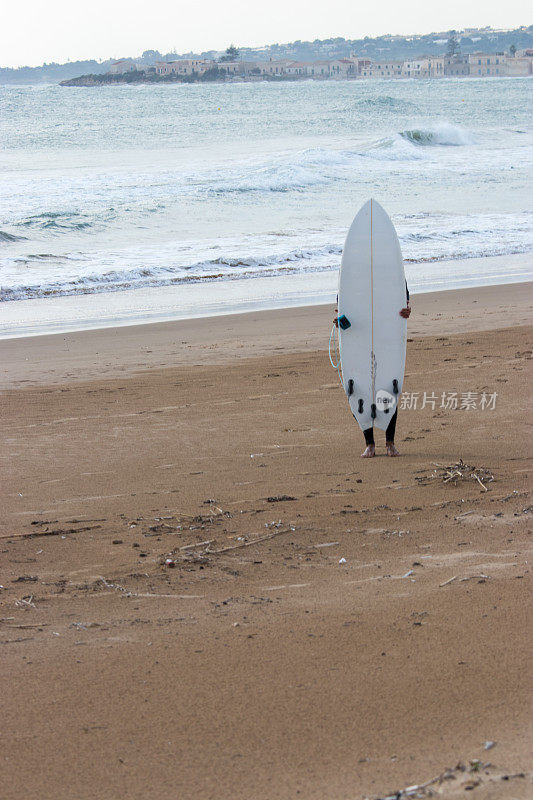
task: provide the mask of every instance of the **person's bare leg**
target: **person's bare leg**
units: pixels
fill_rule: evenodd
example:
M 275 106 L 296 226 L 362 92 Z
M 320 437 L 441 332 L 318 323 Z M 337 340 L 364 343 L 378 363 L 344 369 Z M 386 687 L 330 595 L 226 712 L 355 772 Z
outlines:
M 361 457 L 364 458 L 370 458 L 375 456 L 375 444 L 371 444 L 366 447 L 366 448 L 364 452 L 362 453 Z
M 386 447 L 387 455 L 391 457 L 397 457 L 401 455 L 395 446 L 394 442 L 386 442 Z

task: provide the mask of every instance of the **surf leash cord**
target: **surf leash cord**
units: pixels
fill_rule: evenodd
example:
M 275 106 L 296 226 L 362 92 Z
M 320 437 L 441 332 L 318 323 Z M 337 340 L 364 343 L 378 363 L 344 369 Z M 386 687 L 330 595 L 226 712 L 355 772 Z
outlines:
M 341 377 L 340 366 L 341 362 L 340 360 L 339 343 L 336 334 L 337 329 L 335 324 L 333 324 L 329 340 L 328 353 L 331 366 L 336 369 L 339 379 L 341 386 L 343 385 L 342 376 Z M 332 352 L 332 343 L 334 348 L 335 354 L 336 362 L 333 361 Z

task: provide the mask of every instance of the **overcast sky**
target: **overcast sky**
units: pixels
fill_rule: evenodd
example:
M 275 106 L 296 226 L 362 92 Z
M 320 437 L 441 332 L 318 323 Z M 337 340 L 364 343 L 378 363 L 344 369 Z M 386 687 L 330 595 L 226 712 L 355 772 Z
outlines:
M 239 46 L 252 46 L 338 36 L 358 38 L 389 33 L 406 34 L 491 25 L 496 28 L 510 28 L 529 23 L 523 0 L 442 0 L 437 3 L 420 0 L 382 0 L 358 3 L 354 0 L 191 0 L 93 0 L 83 3 L 72 0 L 5 0 L 2 4 L 0 35 L 0 66 L 40 65 L 44 62 L 140 55 L 146 49 L 183 52 L 225 48 L 232 42 Z

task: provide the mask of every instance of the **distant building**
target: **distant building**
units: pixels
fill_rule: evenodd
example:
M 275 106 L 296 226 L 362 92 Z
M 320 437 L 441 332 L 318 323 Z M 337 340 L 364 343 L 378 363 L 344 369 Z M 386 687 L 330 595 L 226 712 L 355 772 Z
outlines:
M 130 59 L 123 59 L 112 63 L 108 71 L 108 74 L 124 74 L 130 72 L 141 71 L 145 71 L 145 66 L 137 63 Z
M 340 61 L 317 60 L 319 61 L 310 62 L 307 67 L 307 76 L 315 78 L 322 78 L 329 77 L 339 72 L 340 68 Z
M 419 59 L 411 59 L 404 61 L 402 69 L 402 77 L 426 78 L 433 77 L 444 77 L 444 58 L 434 57 L 426 57 Z
M 321 63 L 329 63 L 329 73 L 330 77 L 338 78 L 339 79 L 351 77 L 356 77 L 358 74 L 358 59 L 353 57 L 348 58 L 343 58 L 327 62 L 318 62 Z
M 169 75 L 173 74 L 180 75 L 191 75 L 195 73 L 201 74 L 213 66 L 215 62 L 201 59 L 181 59 L 176 61 L 166 62 L 156 62 L 155 68 L 156 74 L 163 75 Z
M 532 64 L 533 62 L 533 51 L 528 51 L 532 54 L 528 57 L 510 57 L 506 59 L 506 66 L 507 70 L 506 73 L 508 76 L 519 77 L 524 77 L 532 74 L 533 70 Z
M 109 72 L 116 75 L 136 71 L 153 72 L 162 76 L 200 76 L 209 70 L 215 68 L 223 70 L 226 76 L 234 80 L 242 79 L 257 80 L 264 78 L 286 77 L 318 79 L 398 79 L 456 77 L 482 77 L 527 76 L 532 74 L 533 50 L 521 50 L 513 56 L 502 53 L 489 54 L 485 53 L 463 54 L 440 56 L 423 56 L 401 60 L 374 61 L 352 54 L 350 57 L 306 62 L 284 59 L 264 61 L 219 61 L 196 58 L 162 61 L 148 67 L 128 59 L 120 60 L 112 64 Z
M 357 60 L 358 68 L 358 75 L 362 77 L 373 77 L 370 73 L 372 67 L 372 63 L 371 59 L 365 58 L 360 58 Z
M 473 77 L 500 76 L 508 74 L 507 69 L 507 59 L 503 53 L 493 54 L 475 53 L 468 55 L 469 75 Z
M 468 56 L 466 55 L 456 54 L 458 55 L 446 56 L 444 58 L 444 76 L 467 76 L 470 74 Z
M 285 70 L 285 74 L 290 75 L 301 76 L 299 77 L 308 75 L 308 66 L 309 68 L 313 65 L 307 62 L 297 62 L 295 61 L 286 66 Z
M 275 60 L 270 59 L 268 62 L 258 62 L 257 66 L 260 70 L 262 75 L 267 75 L 271 76 L 287 74 L 286 69 L 295 63 L 294 61 L 285 59 Z
M 403 60 L 392 60 L 388 61 L 371 63 L 370 65 L 365 64 L 362 70 L 363 77 L 380 78 L 397 78 L 402 77 Z

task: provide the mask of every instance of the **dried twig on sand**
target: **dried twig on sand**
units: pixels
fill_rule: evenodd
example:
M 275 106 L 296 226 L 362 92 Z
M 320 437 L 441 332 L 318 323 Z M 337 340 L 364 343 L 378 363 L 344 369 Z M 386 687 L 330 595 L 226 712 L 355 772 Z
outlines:
M 456 580 L 457 578 L 457 576 L 453 576 L 453 577 L 440 584 L 439 585 L 440 588 L 444 587 L 450 584 Z
M 182 563 L 191 563 L 191 557 L 198 561 L 202 558 L 205 562 L 209 556 L 224 554 L 239 549 L 252 546 L 262 542 L 267 541 L 286 533 L 292 532 L 296 529 L 292 526 L 285 528 L 276 530 L 266 535 L 251 540 L 243 541 L 237 544 L 228 546 L 218 549 L 211 549 L 209 545 L 217 540 L 210 540 L 183 546 L 177 551 L 175 551 L 162 562 L 166 566 L 174 567 L 179 563 L 174 556 L 178 553 Z M 199 552 L 188 553 L 189 550 L 196 550 L 198 547 L 203 549 Z
M 488 491 L 486 484 L 492 482 L 494 478 L 493 474 L 486 468 L 472 466 L 465 463 L 461 459 L 454 464 L 448 465 L 433 463 L 436 468 L 433 472 L 433 476 L 441 479 L 445 483 L 452 483 L 456 487 L 459 481 L 475 479 L 485 491 Z
M 30 596 L 24 597 L 20 599 L 15 601 L 15 605 L 19 607 L 29 607 L 34 608 L 36 607 L 33 601 L 35 596 L 31 595 Z
M 212 554 L 221 554 L 230 551 L 254 545 L 261 542 L 271 539 L 280 535 L 295 530 L 291 527 L 283 530 L 278 530 L 270 534 L 258 538 L 254 540 L 243 542 L 239 544 L 230 546 L 217 550 L 207 550 L 207 553 Z
M 59 529 L 39 531 L 38 530 L 22 533 L 2 535 L 1 534 L 0 539 L 29 539 L 50 536 L 64 536 L 70 534 L 78 533 L 101 528 L 101 525 L 93 525 L 80 528 Z
M 212 540 L 208 540 L 196 543 L 188 544 L 183 546 L 178 549 L 183 550 L 195 549 L 201 547 L 207 547 L 215 541 L 213 538 Z

